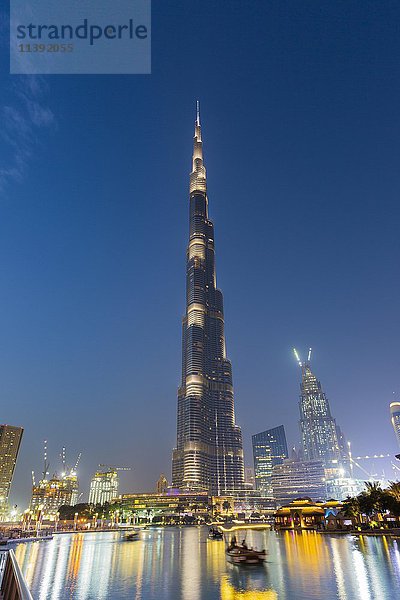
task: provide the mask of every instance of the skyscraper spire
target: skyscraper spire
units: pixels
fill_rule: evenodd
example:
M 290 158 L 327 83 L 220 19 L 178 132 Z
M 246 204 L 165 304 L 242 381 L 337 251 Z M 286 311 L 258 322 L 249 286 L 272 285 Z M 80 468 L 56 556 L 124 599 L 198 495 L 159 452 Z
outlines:
M 206 183 L 206 170 L 203 161 L 202 139 L 201 134 L 200 116 L 199 107 L 199 101 L 197 101 L 196 108 L 196 115 L 194 139 L 193 148 L 192 169 L 190 176 L 190 193 L 197 191 L 204 192 L 207 190 Z
M 231 363 L 226 357 L 222 292 L 216 286 L 214 250 L 214 227 L 208 216 L 208 202 L 206 186 L 206 172 L 203 162 L 202 142 L 199 109 L 197 102 L 192 167 L 190 177 L 189 242 L 187 251 L 186 310 L 182 325 L 182 379 L 178 394 L 177 429 L 177 445 L 173 453 L 173 486 L 180 489 L 205 490 L 214 495 L 223 495 L 243 488 L 244 480 L 243 454 L 241 430 L 235 423 Z
M 299 404 L 300 414 L 300 429 L 303 455 L 306 460 L 322 460 L 327 468 L 331 465 L 332 461 L 336 461 L 335 464 L 343 458 L 341 449 L 338 438 L 338 427 L 334 418 L 332 417 L 329 402 L 322 389 L 321 383 L 314 374 L 311 369 L 310 361 L 311 357 L 311 347 L 308 352 L 307 361 L 303 363 L 299 360 L 299 355 L 295 352 L 296 357 L 302 372 L 302 380 L 300 386 L 301 391 Z

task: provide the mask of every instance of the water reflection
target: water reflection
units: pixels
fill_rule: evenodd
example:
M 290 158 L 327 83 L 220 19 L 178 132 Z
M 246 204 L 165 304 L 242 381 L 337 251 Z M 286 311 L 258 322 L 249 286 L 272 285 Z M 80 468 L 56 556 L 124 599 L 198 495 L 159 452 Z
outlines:
M 268 585 L 269 581 L 268 574 L 264 567 L 256 566 L 249 569 L 233 566 L 229 569 L 229 573 L 221 578 L 221 591 L 220 596 L 221 600 L 276 600 L 278 597 L 278 593 Z
M 267 590 L 260 590 L 252 589 L 253 583 L 246 589 L 244 589 L 240 586 L 232 585 L 227 576 L 223 576 L 221 580 L 221 591 L 220 596 L 221 600 L 274 600 L 278 599 L 278 593 L 274 590 L 271 589 Z
M 36 600 L 126 600 L 216 600 L 318 600 L 325 598 L 337 598 L 341 600 L 388 600 L 398 596 L 400 588 L 400 555 L 398 542 L 389 538 L 381 538 L 323 535 L 312 532 L 247 532 L 246 542 L 250 545 L 269 548 L 268 562 L 261 568 L 242 568 L 226 563 L 224 542 L 208 540 L 206 527 L 154 529 L 141 532 L 139 541 L 125 542 L 120 532 L 63 534 L 49 542 L 22 544 L 17 547 L 16 555 Z

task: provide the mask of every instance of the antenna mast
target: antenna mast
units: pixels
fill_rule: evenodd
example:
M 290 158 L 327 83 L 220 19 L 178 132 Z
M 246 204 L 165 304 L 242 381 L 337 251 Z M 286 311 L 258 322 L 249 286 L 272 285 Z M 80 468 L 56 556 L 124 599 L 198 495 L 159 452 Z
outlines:
M 197 125 L 200 125 L 200 107 L 198 99 L 196 102 L 196 121 Z
M 296 359 L 300 367 L 302 367 L 303 366 L 298 353 L 296 349 L 294 348 L 293 347 L 293 351 Z

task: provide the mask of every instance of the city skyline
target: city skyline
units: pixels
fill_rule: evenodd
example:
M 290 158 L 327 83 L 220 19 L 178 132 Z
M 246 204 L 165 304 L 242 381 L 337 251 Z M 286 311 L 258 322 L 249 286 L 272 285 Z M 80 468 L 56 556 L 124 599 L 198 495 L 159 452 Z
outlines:
M 130 464 L 134 470 L 121 481 L 121 489 L 152 489 L 161 472 L 170 473 L 170 451 L 175 439 L 175 410 L 181 350 L 178 332 L 182 309 L 187 197 L 186 174 L 190 162 L 193 102 L 199 98 L 207 115 L 207 162 L 213 195 L 212 216 L 218 230 L 218 281 L 224 291 L 229 354 L 233 364 L 237 422 L 243 429 L 246 463 L 251 463 L 251 434 L 284 423 L 289 444 L 297 443 L 298 372 L 290 348 L 310 344 L 315 348 L 313 364 L 355 454 L 396 453 L 397 445 L 387 409 L 394 389 L 398 395 L 398 246 L 399 190 L 398 156 L 400 84 L 397 75 L 398 35 L 391 10 L 373 12 L 359 2 L 343 11 L 333 3 L 319 11 L 309 5 L 283 12 L 278 3 L 246 8 L 237 2 L 231 12 L 208 0 L 201 5 L 188 1 L 184 7 L 160 5 L 154 12 L 154 67 L 152 77 L 11 77 L 2 69 L 2 129 L 7 135 L 0 140 L 2 197 L 1 212 L 2 290 L 0 377 L 4 410 L 2 421 L 26 427 L 12 489 L 12 501 L 21 505 L 30 496 L 30 473 L 40 465 L 42 440 L 47 439 L 55 454 L 62 445 L 84 452 L 79 474 L 85 488 L 98 463 Z M 192 58 L 199 55 L 197 31 L 208 33 L 195 68 Z M 243 35 L 243 22 L 255 35 Z M 171 39 L 171 27 L 180 33 Z

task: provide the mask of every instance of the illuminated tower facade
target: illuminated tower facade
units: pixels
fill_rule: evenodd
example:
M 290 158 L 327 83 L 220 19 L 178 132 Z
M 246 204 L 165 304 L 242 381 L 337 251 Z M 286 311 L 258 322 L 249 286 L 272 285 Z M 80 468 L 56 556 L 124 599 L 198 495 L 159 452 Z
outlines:
M 300 386 L 301 392 L 299 401 L 301 442 L 304 460 L 322 460 L 326 469 L 338 467 L 343 458 L 338 439 L 338 430 L 335 419 L 332 417 L 329 402 L 322 389 L 321 383 L 313 373 L 310 366 L 311 350 L 309 350 L 307 362 L 302 363 L 295 351 L 302 373 L 302 380 Z
M 4 514 L 7 509 L 9 495 L 21 442 L 24 428 L 7 425 L 0 425 L 0 519 L 2 519 Z
M 205 167 L 203 161 L 202 138 L 198 105 L 197 107 L 192 167 L 190 177 L 189 242 L 187 252 L 186 311 L 182 326 L 182 379 L 178 394 L 177 425 L 177 444 L 172 456 L 173 487 L 190 490 L 205 490 L 214 495 L 222 495 L 231 491 L 242 489 L 244 484 L 244 468 L 241 430 L 235 423 L 231 364 L 226 355 L 224 327 L 223 296 L 216 283 L 214 244 L 214 227 L 208 216 L 208 203 Z
M 400 447 L 400 402 L 392 402 L 390 405 L 391 422 L 394 430 L 399 447 Z
M 89 496 L 89 503 L 94 505 L 99 504 L 103 505 L 106 502 L 111 502 L 118 494 L 119 480 L 117 471 L 114 468 L 106 471 L 97 471 L 91 480 Z

